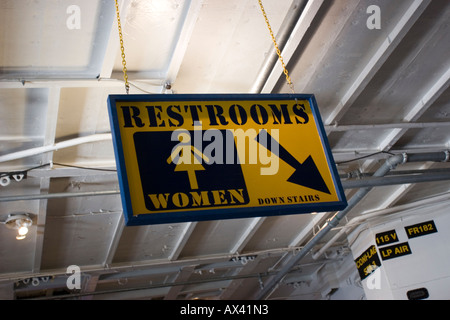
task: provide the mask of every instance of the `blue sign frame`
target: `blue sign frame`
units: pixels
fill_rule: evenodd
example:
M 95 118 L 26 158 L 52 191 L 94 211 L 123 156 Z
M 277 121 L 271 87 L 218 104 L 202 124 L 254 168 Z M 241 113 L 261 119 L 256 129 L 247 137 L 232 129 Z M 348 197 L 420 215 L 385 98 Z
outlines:
M 194 94 L 158 94 L 154 95 L 109 95 L 108 100 L 108 106 L 116 164 L 124 217 L 127 226 L 186 222 L 195 221 L 230 219 L 285 215 L 316 212 L 336 211 L 344 209 L 347 205 L 345 196 L 320 115 L 314 95 L 309 94 Z M 270 100 L 284 101 L 289 100 L 305 100 L 309 102 L 326 159 L 338 200 L 329 202 L 288 204 L 264 206 L 221 208 L 209 208 L 198 210 L 193 210 L 170 212 L 142 213 L 134 210 L 130 194 L 129 175 L 126 165 L 122 138 L 120 129 L 117 103 L 122 103 L 162 101 L 168 102 L 211 101 L 268 101 Z

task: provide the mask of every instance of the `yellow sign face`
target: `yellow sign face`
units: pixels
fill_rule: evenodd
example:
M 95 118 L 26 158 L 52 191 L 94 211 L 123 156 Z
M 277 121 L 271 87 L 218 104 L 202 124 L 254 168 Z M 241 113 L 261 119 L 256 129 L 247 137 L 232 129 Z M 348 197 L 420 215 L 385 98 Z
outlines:
M 344 208 L 346 203 L 313 95 L 121 95 L 109 97 L 109 108 L 124 211 L 128 225 L 236 218 L 337 210 Z

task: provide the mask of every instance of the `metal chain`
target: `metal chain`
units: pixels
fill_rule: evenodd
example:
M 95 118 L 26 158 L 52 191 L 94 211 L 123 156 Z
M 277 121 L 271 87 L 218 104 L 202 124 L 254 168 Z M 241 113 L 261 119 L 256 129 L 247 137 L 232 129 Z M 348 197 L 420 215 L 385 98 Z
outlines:
M 128 82 L 128 78 L 127 71 L 125 56 L 123 39 L 122 30 L 120 19 L 119 9 L 118 0 L 115 0 L 116 13 L 117 19 L 118 28 L 120 43 L 121 49 L 121 53 L 123 69 L 123 75 L 125 83 L 125 90 L 128 95 L 129 91 L 130 86 Z
M 282 57 L 281 52 L 279 48 L 272 30 L 267 16 L 265 11 L 261 0 L 258 0 L 261 10 L 272 39 L 275 49 L 280 61 L 283 68 L 283 71 L 286 77 L 286 80 L 293 94 L 295 93 L 294 87 Z

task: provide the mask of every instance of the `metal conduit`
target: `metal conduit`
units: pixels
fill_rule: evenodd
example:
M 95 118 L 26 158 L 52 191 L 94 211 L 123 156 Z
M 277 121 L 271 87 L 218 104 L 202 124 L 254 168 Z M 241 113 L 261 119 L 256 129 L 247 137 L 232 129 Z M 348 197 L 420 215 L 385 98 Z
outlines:
M 54 199 L 61 198 L 80 197 L 97 196 L 104 196 L 120 194 L 120 190 L 107 190 L 105 191 L 97 191 L 75 192 L 52 193 L 48 194 L 38 194 L 22 195 L 8 196 L 0 197 L 0 202 L 16 201 L 31 200 Z
M 368 124 L 360 125 L 356 124 L 346 125 L 341 125 L 337 124 L 331 125 L 325 125 L 324 127 L 326 131 L 335 132 L 343 132 L 353 130 L 367 130 L 376 129 L 380 130 L 389 129 L 420 129 L 429 128 L 446 127 L 450 126 L 450 122 L 420 122 L 422 123 L 414 122 L 403 122 L 401 123 L 375 124 Z
M 427 173 L 430 170 L 418 170 L 420 171 L 424 171 L 425 173 L 415 174 L 406 174 L 402 176 L 386 177 L 374 177 L 355 180 L 346 180 L 342 181 L 342 187 L 345 189 L 354 189 L 358 188 L 388 186 L 402 184 L 428 182 L 450 180 L 450 169 L 439 169 L 439 173 Z M 102 191 L 69 192 L 20 195 L 0 197 L 0 202 L 31 200 L 53 199 L 83 197 L 108 196 L 120 194 L 120 190 L 106 190 Z
M 445 169 L 412 171 L 413 174 L 398 175 L 393 177 L 386 177 L 376 176 L 375 172 L 371 178 L 367 178 L 355 180 L 345 180 L 341 182 L 344 189 L 373 187 L 380 186 L 403 184 L 427 182 L 437 181 L 450 180 L 450 169 Z M 44 194 L 17 195 L 0 197 L 0 202 L 31 200 L 51 199 L 77 197 L 100 196 L 107 196 L 120 194 L 120 190 L 105 190 L 103 191 L 69 192 Z M 443 152 L 422 154 L 412 154 L 410 155 L 404 154 L 400 157 L 406 157 L 407 162 L 436 161 L 448 162 L 450 157 L 448 151 Z M 439 160 L 432 160 L 434 159 L 441 159 Z M 384 174 L 387 175 L 389 171 Z
M 407 175 L 403 176 L 385 177 L 374 177 L 362 179 L 342 181 L 342 185 L 344 189 L 384 186 L 391 185 L 406 184 L 424 182 L 439 181 L 450 180 L 450 170 L 439 173 L 421 174 Z
M 255 299 L 259 300 L 267 298 L 290 270 L 313 249 L 316 244 L 332 229 L 336 227 L 340 222 L 370 191 L 374 187 L 365 187 L 358 190 L 354 196 L 348 201 L 348 206 L 343 210 L 339 212 L 329 220 L 326 224 L 298 253 L 294 255 L 278 273 L 266 283 L 260 292 L 256 295 Z M 374 173 L 373 177 L 382 177 L 388 173 L 391 170 L 395 169 L 397 165 L 409 162 L 420 162 L 427 161 L 442 162 L 449 161 L 449 151 L 432 153 L 422 154 L 408 154 L 396 155 L 388 158 L 382 166 Z
M 72 139 L 40 147 L 33 148 L 12 153 L 0 156 L 0 163 L 24 158 L 41 154 L 48 152 L 55 151 L 60 149 L 67 148 L 87 143 L 102 141 L 107 141 L 112 139 L 111 133 L 107 133 L 103 134 L 95 134 L 87 136 Z
M 287 15 L 280 28 L 276 36 L 277 43 L 281 52 L 286 44 L 308 1 L 306 0 L 295 0 L 292 4 L 288 11 Z M 263 64 L 252 89 L 251 92 L 256 93 L 261 93 L 264 86 L 278 60 L 278 56 L 275 48 L 272 48 L 269 53 Z
M 445 173 L 450 172 L 450 168 L 432 168 L 434 169 L 409 170 L 391 171 L 389 172 L 385 175 L 386 177 L 391 176 L 405 176 L 416 175 L 416 176 L 420 174 L 422 175 L 432 173 L 436 174 L 439 173 Z M 374 172 L 366 172 L 355 171 L 345 174 L 339 174 L 340 179 L 346 181 L 351 181 L 347 179 L 354 179 L 352 178 L 361 179 L 369 177 L 372 177 Z
M 415 171 L 416 174 L 411 174 L 399 175 L 391 177 L 374 177 L 355 180 L 345 180 L 341 182 L 344 189 L 348 189 L 394 185 L 416 183 L 450 180 L 450 169 L 439 169 L 437 173 L 425 173 L 429 171 L 434 172 L 431 170 L 418 170 L 426 172 L 418 174 L 419 172 Z M 82 197 L 101 196 L 107 196 L 120 194 L 120 190 L 106 190 L 102 191 L 70 192 L 42 194 L 17 195 L 0 197 L 0 202 L 31 200 L 53 199 L 62 198 Z

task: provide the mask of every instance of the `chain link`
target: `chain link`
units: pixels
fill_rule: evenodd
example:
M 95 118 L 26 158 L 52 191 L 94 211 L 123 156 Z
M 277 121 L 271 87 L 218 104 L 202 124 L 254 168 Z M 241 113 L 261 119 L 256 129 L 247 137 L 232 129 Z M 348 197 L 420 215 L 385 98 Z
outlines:
M 282 57 L 281 52 L 279 48 L 274 35 L 267 16 L 265 11 L 261 0 L 258 0 L 264 18 L 275 48 L 280 61 L 283 68 L 283 71 L 286 77 L 287 84 L 288 84 L 293 94 L 295 93 L 294 87 Z
M 116 13 L 117 19 L 118 28 L 120 43 L 121 49 L 121 53 L 123 69 L 123 75 L 125 83 L 125 90 L 128 95 L 129 91 L 130 86 L 128 82 L 128 78 L 127 71 L 125 56 L 124 45 L 120 18 L 118 0 L 115 0 Z

